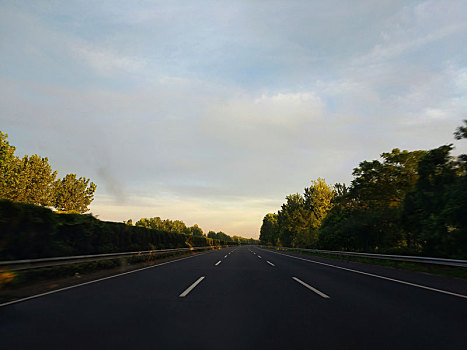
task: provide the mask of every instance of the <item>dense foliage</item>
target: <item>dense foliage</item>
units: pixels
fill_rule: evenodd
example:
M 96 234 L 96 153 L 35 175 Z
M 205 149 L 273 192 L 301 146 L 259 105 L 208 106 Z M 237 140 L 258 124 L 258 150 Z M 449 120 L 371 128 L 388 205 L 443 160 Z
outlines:
M 343 184 L 328 186 L 320 179 L 304 190 L 304 195 L 298 194 L 289 195 L 277 214 L 267 214 L 263 220 L 260 239 L 264 244 L 327 249 L 425 255 L 460 258 L 467 258 L 467 155 L 462 155 L 455 159 L 451 154 L 454 145 L 444 145 L 435 149 L 424 151 L 401 151 L 395 148 L 389 153 L 383 153 L 380 160 L 364 161 L 353 171 L 354 178 L 349 187 Z M 454 134 L 457 139 L 467 138 L 467 119 L 464 126 L 458 128 Z
M 167 219 L 163 220 L 159 217 L 155 217 L 153 218 L 142 218 L 135 223 L 136 226 L 162 231 L 175 233 L 198 237 L 205 237 L 225 243 L 234 242 L 238 244 L 258 244 L 258 240 L 245 238 L 240 236 L 230 236 L 221 231 L 217 232 L 209 231 L 207 235 L 203 233 L 203 230 L 196 224 L 190 227 L 186 226 L 184 222 L 179 220 L 171 220 Z M 131 225 L 131 219 L 126 223 Z
M 217 233 L 213 231 L 209 231 L 207 235 L 207 237 L 214 239 L 217 239 L 222 241 L 229 242 L 233 241 L 232 237 L 231 237 L 223 232 L 221 231 L 217 232 Z
M 28 204 L 16 203 L 6 200 L 0 200 L 0 260 L 4 260 L 77 255 L 173 248 L 179 248 L 199 246 L 220 246 L 231 242 L 226 242 L 202 236 L 181 234 L 160 229 L 129 225 L 124 223 L 108 222 L 99 220 L 90 215 L 56 213 L 47 208 Z
M 8 135 L 0 131 L 0 199 L 7 199 L 15 202 L 54 207 L 60 211 L 82 213 L 88 212 L 88 206 L 92 202 L 94 193 L 96 189 L 96 185 L 89 180 L 83 177 L 77 178 L 75 174 L 68 174 L 62 179 L 56 179 L 57 175 L 57 171 L 53 171 L 48 161 L 48 158 L 43 158 L 37 155 L 27 156 L 27 155 L 22 158 L 15 156 L 15 147 L 10 145 L 7 139 Z
M 318 178 L 316 181 L 312 181 L 311 186 L 306 188 L 303 195 L 297 193 L 286 196 L 286 203 L 283 204 L 277 214 L 267 214 L 264 218 L 260 233 L 260 240 L 265 244 L 299 247 L 315 246 L 317 244 L 321 223 L 333 206 L 333 198 L 335 194 L 334 188 L 327 185 L 323 179 Z

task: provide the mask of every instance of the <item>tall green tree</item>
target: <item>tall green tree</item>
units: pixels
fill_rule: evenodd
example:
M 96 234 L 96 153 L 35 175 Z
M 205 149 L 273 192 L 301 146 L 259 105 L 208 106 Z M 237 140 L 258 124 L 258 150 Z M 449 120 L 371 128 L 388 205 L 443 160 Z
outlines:
M 267 213 L 263 219 L 262 225 L 260 229 L 260 240 L 263 244 L 270 245 L 277 245 L 279 237 L 278 215 L 274 213 Z
M 340 198 L 334 211 L 330 213 L 330 218 L 326 221 L 320 236 L 322 246 L 326 246 L 325 242 L 330 242 L 330 237 L 324 237 L 328 234 L 332 237 L 331 241 L 337 242 L 336 237 L 342 236 L 341 243 L 353 245 L 351 249 L 364 250 L 376 250 L 407 246 L 407 241 L 401 223 L 401 208 L 407 193 L 413 190 L 419 176 L 418 167 L 420 159 L 425 155 L 427 151 L 401 151 L 396 148 L 390 152 L 381 154 L 381 160 L 363 161 L 353 170 L 354 179 L 346 194 Z M 347 237 L 351 231 L 354 238 Z M 340 248 L 335 246 L 330 248 Z
M 232 237 L 231 237 L 223 232 L 221 231 L 220 231 L 216 233 L 216 238 L 219 240 L 227 242 L 231 242 L 232 241 Z
M 318 236 L 318 230 L 323 220 L 333 205 L 332 200 L 335 194 L 335 190 L 331 187 L 327 185 L 324 179 L 319 178 L 315 181 L 313 180 L 310 187 L 305 188 L 303 197 L 301 194 L 293 194 L 286 197 L 286 203 L 283 204 L 277 215 L 277 219 L 273 216 L 266 216 L 263 220 L 264 233 L 263 234 L 266 240 L 274 244 L 278 241 L 284 246 L 305 247 L 312 247 L 317 244 Z M 279 240 L 274 237 L 276 229 L 279 233 Z M 277 220 L 277 229 L 274 221 Z
M 61 211 L 74 211 L 82 213 L 88 210 L 87 207 L 93 199 L 93 194 L 96 188 L 94 183 L 89 184 L 89 180 L 82 178 L 77 179 L 75 174 L 67 174 L 64 179 L 56 181 L 57 171 L 53 171 L 46 157 L 41 157 L 37 155 L 27 156 L 19 158 L 14 155 L 15 148 L 8 143 L 7 139 L 8 135 L 0 131 L 0 198 L 16 202 L 45 206 L 54 206 Z
M 135 226 L 138 226 L 150 229 L 159 230 L 164 230 L 164 226 L 163 221 L 160 217 L 155 217 L 153 218 L 142 218 L 135 223 Z
M 354 178 L 349 189 L 341 185 L 335 187 L 337 194 L 334 200 L 334 207 L 323 222 L 319 235 L 319 247 L 331 249 L 362 250 L 370 251 L 382 249 L 401 249 L 408 246 L 410 238 L 406 236 L 401 223 L 401 213 L 404 200 L 408 193 L 413 190 L 419 177 L 418 170 L 420 160 L 424 157 L 427 151 L 401 151 L 396 148 L 390 152 L 381 154 L 381 160 L 363 161 L 353 172 Z
M 464 124 L 463 126 L 459 126 L 456 130 L 454 134 L 455 138 L 458 140 L 465 138 L 467 138 L 467 120 L 466 118 L 463 122 Z
M 59 211 L 83 213 L 87 212 L 90 209 L 88 208 L 94 197 L 94 193 L 96 189 L 96 185 L 84 177 L 76 178 L 76 174 L 67 174 L 64 178 L 56 181 L 54 188 L 54 207 Z
M 298 193 L 286 196 L 286 203 L 283 204 L 278 212 L 279 238 L 280 242 L 279 243 L 284 246 L 292 246 L 297 235 L 308 233 L 309 225 L 309 217 L 304 205 L 304 199 L 302 195 Z
M 351 196 L 363 206 L 368 207 L 382 206 L 387 207 L 396 207 L 400 206 L 408 191 L 413 189 L 418 178 L 418 163 L 422 157 L 426 154 L 426 151 L 401 151 L 396 148 L 389 153 L 381 153 L 382 161 L 377 160 L 360 162 L 359 167 L 354 169 L 353 173 L 354 179 L 352 182 L 350 190 Z
M 10 190 L 10 198 L 5 198 L 17 202 L 46 206 L 52 206 L 54 203 L 54 184 L 57 173 L 57 171 L 53 171 L 48 161 L 48 158 L 42 158 L 37 155 L 30 156 L 25 156 L 17 162 L 16 173 L 16 186 Z
M 8 135 L 0 131 L 0 198 L 23 203 L 47 206 L 53 205 L 53 188 L 54 182 L 57 172 L 52 170 L 47 158 L 42 158 L 36 155 L 29 156 L 25 156 L 21 159 L 14 155 L 15 147 L 11 146 L 7 140 Z
M 194 236 L 203 236 L 204 234 L 202 229 L 196 224 L 195 225 L 191 227 L 191 231 Z
M 450 153 L 453 147 L 452 145 L 445 145 L 429 151 L 421 160 L 419 164 L 419 178 L 416 184 L 415 190 L 408 194 L 404 204 L 403 220 L 411 245 L 419 248 L 423 254 L 438 256 L 451 256 L 455 253 L 459 257 L 466 256 L 467 225 L 464 218 L 466 212 L 467 198 L 465 194 L 467 189 L 464 170 Z
M 169 219 L 162 220 L 161 221 L 159 217 L 158 224 L 154 226 L 159 228 L 158 229 L 169 232 L 178 233 L 185 233 L 185 232 L 187 228 L 184 222 L 179 220 L 175 220 L 173 221 Z
M 203 230 L 196 224 L 191 227 L 188 228 L 188 233 L 189 235 L 198 236 L 203 236 Z
M 14 154 L 15 150 L 15 147 L 10 145 L 7 139 L 8 135 L 0 130 L 0 198 L 6 199 L 10 199 L 12 195 L 11 193 L 14 189 L 18 183 L 17 172 L 18 161 Z
M 318 178 L 315 182 L 313 179 L 311 187 L 305 188 L 304 197 L 304 205 L 309 217 L 309 238 L 301 237 L 309 241 L 309 244 L 316 245 L 318 238 L 318 231 L 324 219 L 333 206 L 332 200 L 335 195 L 335 190 L 331 187 L 327 185 L 324 179 Z

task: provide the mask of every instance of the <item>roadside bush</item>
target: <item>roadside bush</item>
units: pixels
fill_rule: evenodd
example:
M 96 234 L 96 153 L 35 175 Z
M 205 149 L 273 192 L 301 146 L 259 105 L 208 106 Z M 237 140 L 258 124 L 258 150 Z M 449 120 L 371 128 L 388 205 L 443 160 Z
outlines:
M 33 205 L 16 203 L 6 200 L 0 200 L 0 260 L 32 259 L 46 257 L 81 255 L 120 252 L 193 247 L 198 246 L 220 246 L 223 242 L 202 236 L 194 236 L 128 225 L 121 223 L 100 221 L 91 215 L 56 213 L 49 209 Z

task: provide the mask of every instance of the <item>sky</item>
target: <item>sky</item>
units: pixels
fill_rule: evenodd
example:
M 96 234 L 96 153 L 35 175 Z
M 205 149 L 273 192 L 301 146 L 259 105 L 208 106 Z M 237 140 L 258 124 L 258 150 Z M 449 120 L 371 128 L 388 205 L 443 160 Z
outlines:
M 257 238 L 264 215 L 278 210 L 288 194 L 302 192 L 315 178 L 324 178 L 328 184 L 351 182 L 353 169 L 363 160 L 378 159 L 380 154 L 396 148 L 411 150 L 433 148 L 453 142 L 456 154 L 467 152 L 465 141 L 454 141 L 453 132 L 467 115 L 467 1 L 399 1 L 371 0 L 333 1 L 42 1 L 2 0 L 0 4 L 0 130 L 7 133 L 19 156 L 35 154 L 46 156 L 61 178 L 70 172 L 90 179 L 98 185 L 90 211 L 101 220 L 117 221 L 157 216 L 199 225 L 204 229 Z

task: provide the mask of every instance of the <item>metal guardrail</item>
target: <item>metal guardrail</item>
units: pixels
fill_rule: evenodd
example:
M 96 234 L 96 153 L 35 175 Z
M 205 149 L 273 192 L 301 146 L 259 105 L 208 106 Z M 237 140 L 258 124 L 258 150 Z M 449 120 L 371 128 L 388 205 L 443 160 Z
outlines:
M 136 256 L 149 256 L 166 253 L 172 253 L 188 251 L 194 251 L 214 249 L 217 247 L 210 246 L 205 247 L 180 248 L 168 249 L 140 251 L 113 253 L 99 254 L 73 256 L 32 259 L 0 261 L 0 269 L 6 269 L 10 271 L 16 271 L 63 265 L 86 262 L 106 260 Z
M 314 253 L 320 253 L 334 255 L 350 256 L 357 257 L 388 260 L 408 262 L 413 262 L 425 264 L 432 264 L 449 266 L 458 267 L 467 267 L 467 260 L 450 259 L 442 258 L 424 257 L 416 256 L 394 255 L 354 252 L 340 251 L 322 250 L 314 249 L 294 248 L 282 247 L 264 246 L 260 246 L 263 248 L 270 248 L 288 250 L 304 251 L 308 251 Z

